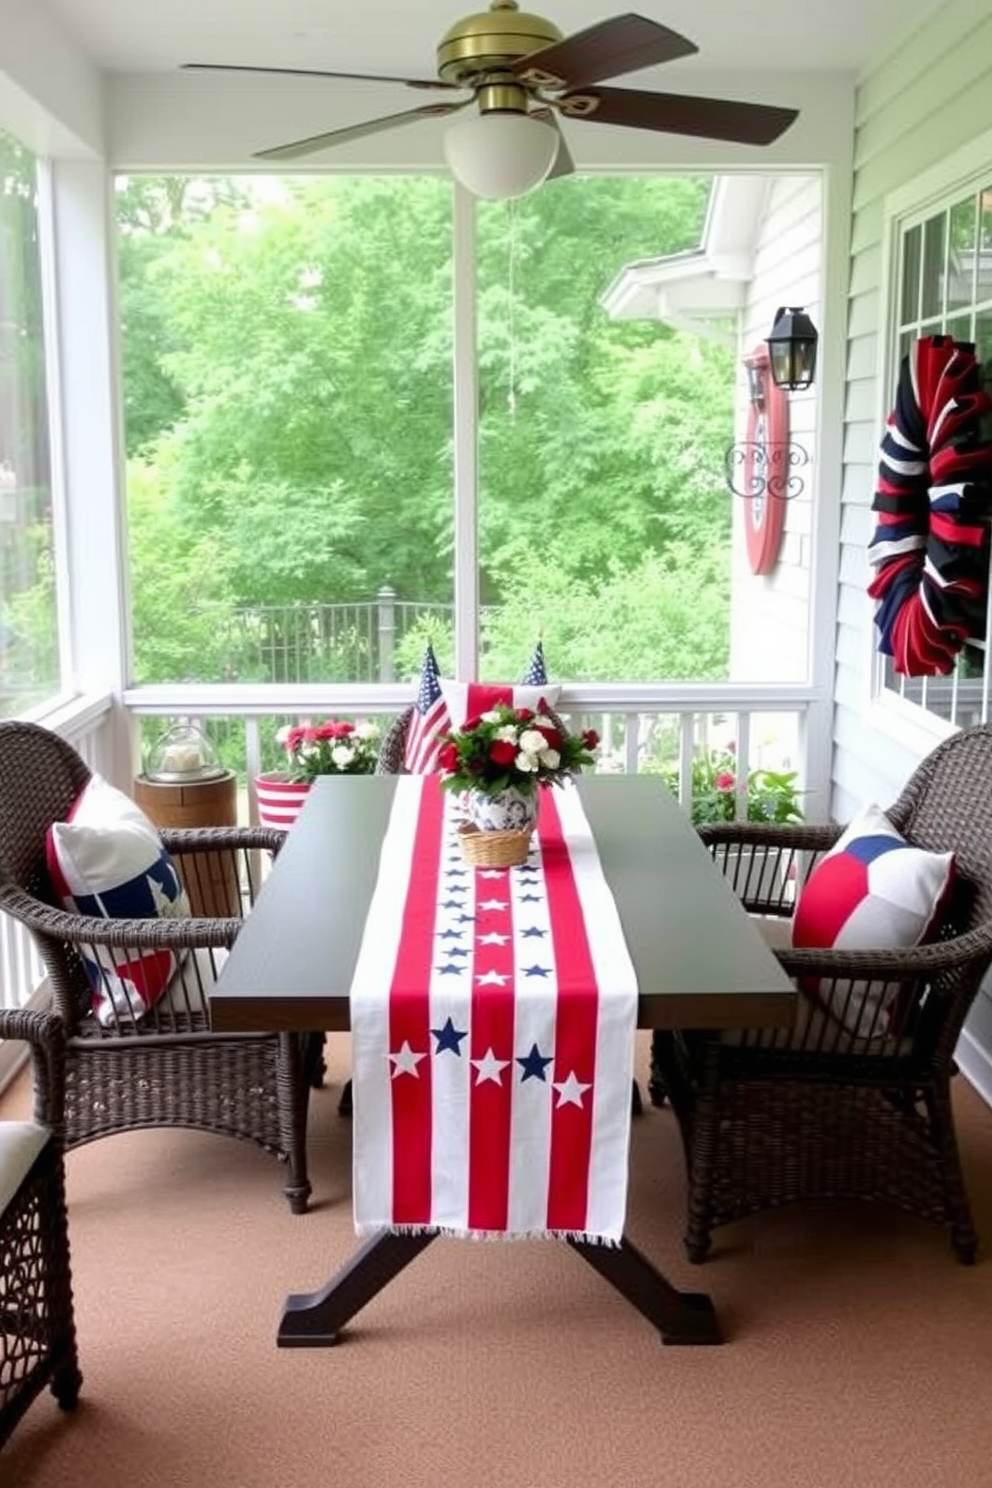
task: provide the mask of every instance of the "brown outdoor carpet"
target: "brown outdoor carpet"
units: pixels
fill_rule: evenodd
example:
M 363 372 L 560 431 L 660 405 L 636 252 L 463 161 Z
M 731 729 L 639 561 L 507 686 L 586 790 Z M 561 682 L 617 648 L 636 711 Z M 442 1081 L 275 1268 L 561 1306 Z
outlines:
M 0 1456 L 1 1488 L 612 1488 L 984 1488 L 992 1483 L 992 1415 L 985 1404 L 992 1371 L 992 1114 L 961 1080 L 956 1094 L 966 1167 L 984 1245 L 977 1267 L 960 1267 L 941 1231 L 894 1212 L 799 1209 L 753 1219 L 718 1232 L 715 1257 L 702 1268 L 687 1265 L 680 1244 L 684 1189 L 679 1141 L 671 1113 L 652 1109 L 634 1123 L 629 1235 L 681 1288 L 712 1292 L 728 1337 L 723 1348 L 664 1348 L 649 1325 L 575 1255 L 558 1242 L 436 1242 L 358 1316 L 336 1349 L 276 1350 L 273 1335 L 285 1293 L 317 1288 L 352 1251 L 349 1126 L 336 1114 L 337 1086 L 346 1073 L 346 1039 L 331 1041 L 332 1085 L 314 1096 L 310 1127 L 314 1209 L 292 1217 L 281 1195 L 281 1168 L 253 1148 L 200 1134 L 152 1132 L 115 1137 L 70 1153 L 67 1166 L 83 1389 L 77 1414 L 63 1417 L 48 1394 L 34 1404 Z M 23 1079 L 0 1105 L 3 1115 L 23 1112 L 28 1098 Z

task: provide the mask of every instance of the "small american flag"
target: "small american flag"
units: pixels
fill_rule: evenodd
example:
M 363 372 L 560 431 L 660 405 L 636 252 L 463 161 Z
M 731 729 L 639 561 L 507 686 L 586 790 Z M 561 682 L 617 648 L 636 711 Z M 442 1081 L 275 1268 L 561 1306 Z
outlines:
M 528 667 L 522 679 L 522 684 L 527 685 L 542 686 L 546 684 L 548 680 L 546 671 L 542 640 L 538 639 Z
M 405 769 L 412 774 L 428 774 L 435 770 L 438 747 L 438 735 L 450 727 L 449 714 L 441 691 L 439 671 L 432 645 L 428 643 L 423 659 L 420 684 L 407 734 L 404 756 Z

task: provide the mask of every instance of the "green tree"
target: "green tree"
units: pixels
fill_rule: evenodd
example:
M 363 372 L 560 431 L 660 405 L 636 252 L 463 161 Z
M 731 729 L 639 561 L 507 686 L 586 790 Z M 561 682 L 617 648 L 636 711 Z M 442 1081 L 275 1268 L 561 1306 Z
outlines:
M 157 282 L 157 263 L 178 238 L 188 234 L 221 206 L 246 208 L 249 197 L 237 181 L 229 178 L 203 179 L 185 176 L 138 176 L 117 178 L 116 209 L 118 228 L 119 305 L 122 340 L 122 379 L 126 450 L 129 456 L 148 446 L 157 436 L 177 423 L 186 404 L 181 387 L 166 368 L 166 358 L 178 349 L 175 328 L 170 324 Z

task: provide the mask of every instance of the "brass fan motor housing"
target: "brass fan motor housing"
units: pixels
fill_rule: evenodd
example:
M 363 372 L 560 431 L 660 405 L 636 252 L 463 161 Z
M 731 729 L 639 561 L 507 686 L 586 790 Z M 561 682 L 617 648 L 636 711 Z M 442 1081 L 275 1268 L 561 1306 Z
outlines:
M 520 58 L 564 40 L 563 34 L 554 24 L 539 16 L 519 11 L 516 0 L 492 0 L 491 9 L 463 17 L 446 32 L 437 48 L 438 71 L 442 80 L 455 86 L 468 87 Z

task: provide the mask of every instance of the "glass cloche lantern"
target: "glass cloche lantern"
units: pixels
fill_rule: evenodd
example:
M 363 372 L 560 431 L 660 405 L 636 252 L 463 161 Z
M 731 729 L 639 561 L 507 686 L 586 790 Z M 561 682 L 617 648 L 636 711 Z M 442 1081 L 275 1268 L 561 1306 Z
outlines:
M 179 784 L 216 779 L 227 773 L 219 762 L 215 746 L 196 724 L 187 719 L 170 727 L 153 742 L 146 753 L 145 777 L 152 782 Z

